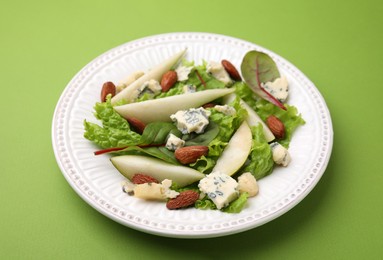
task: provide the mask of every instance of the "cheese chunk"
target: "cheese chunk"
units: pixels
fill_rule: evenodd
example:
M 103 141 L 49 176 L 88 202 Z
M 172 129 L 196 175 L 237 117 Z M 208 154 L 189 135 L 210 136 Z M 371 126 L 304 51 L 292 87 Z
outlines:
M 175 191 L 170 189 L 172 182 L 171 180 L 166 179 L 159 183 L 147 183 L 139 184 L 135 185 L 134 189 L 133 190 L 134 196 L 142 199 L 151 200 L 165 200 L 168 198 L 174 198 L 179 195 L 179 193 Z
M 188 67 L 186 66 L 182 66 L 182 65 L 178 67 L 175 70 L 175 71 L 177 74 L 177 80 L 180 81 L 186 81 L 188 78 L 188 76 L 193 68 L 192 66 Z
M 272 150 L 273 160 L 275 163 L 283 166 L 287 166 L 290 162 L 291 161 L 291 157 L 287 149 L 277 142 L 274 142 L 270 144 L 271 150 Z
M 198 187 L 199 187 L 200 191 L 206 194 L 213 202 L 216 205 L 217 209 L 221 209 L 229 204 L 229 203 L 237 198 L 239 194 L 238 189 L 238 183 L 230 176 L 220 172 L 212 172 L 204 178 L 200 180 Z
M 161 93 L 162 89 L 160 83 L 156 80 L 152 79 L 143 83 L 137 90 L 137 96 L 138 98 L 145 94 L 150 94 L 148 95 L 154 96 L 160 93 Z
M 210 116 L 210 111 L 203 109 L 205 108 L 199 107 L 201 108 L 193 108 L 186 110 L 181 110 L 170 116 L 171 119 L 175 122 L 176 122 L 177 128 L 184 134 L 194 132 L 198 134 L 203 133 L 205 129 L 209 123 L 208 117 Z
M 254 176 L 249 172 L 245 172 L 238 177 L 238 188 L 240 193 L 248 192 L 250 198 L 254 196 L 257 195 L 259 190 L 257 182 Z
M 185 145 L 185 141 L 172 134 L 170 134 L 167 140 L 165 147 L 169 150 L 175 151 L 175 150 L 184 146 Z
M 129 180 L 123 180 L 125 181 L 121 182 L 123 192 L 128 193 L 126 194 L 133 195 L 134 193 L 134 189 L 136 185 L 134 184 Z
M 191 84 L 188 84 L 183 86 L 183 91 L 185 94 L 188 93 L 192 93 L 196 92 L 196 86 Z
M 217 110 L 217 111 L 229 116 L 235 115 L 236 113 L 236 112 L 235 108 L 232 107 L 228 105 L 217 105 L 213 107 Z
M 232 81 L 229 75 L 221 63 L 213 61 L 211 61 L 207 64 L 206 69 L 207 67 L 207 72 L 212 74 L 213 77 L 220 81 L 221 81 L 227 85 L 231 84 L 232 82 Z
M 288 83 L 286 77 L 284 76 L 281 77 L 276 79 L 272 82 L 261 83 L 261 86 L 268 92 L 281 102 L 285 102 L 288 96 L 289 91 L 288 87 Z

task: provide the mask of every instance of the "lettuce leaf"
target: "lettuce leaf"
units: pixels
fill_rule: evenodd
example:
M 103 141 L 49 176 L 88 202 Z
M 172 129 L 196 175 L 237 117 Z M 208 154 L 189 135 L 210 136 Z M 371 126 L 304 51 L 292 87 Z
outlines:
M 241 212 L 244 206 L 246 205 L 248 197 L 248 193 L 245 192 L 241 194 L 240 195 L 237 199 L 233 201 L 226 207 L 221 210 L 222 211 L 228 213 L 237 213 Z
M 209 196 L 205 196 L 204 198 L 197 200 L 195 204 L 195 208 L 203 210 L 216 210 L 217 208 L 215 204 L 207 197 Z
M 240 194 L 238 198 L 233 201 L 226 207 L 220 210 L 223 212 L 230 213 L 237 213 L 241 212 L 244 206 L 246 205 L 248 197 L 248 193 L 244 193 Z M 217 208 L 213 201 L 207 196 L 204 197 L 204 198 L 197 200 L 194 206 L 198 209 L 205 210 L 216 210 Z
M 299 113 L 296 107 L 285 104 L 286 110 L 281 109 L 278 107 L 264 100 L 257 100 L 255 108 L 259 116 L 265 121 L 269 115 L 274 115 L 280 119 L 284 123 L 285 129 L 285 135 L 284 139 L 278 140 L 279 143 L 285 147 L 288 148 L 292 138 L 293 133 L 299 125 L 305 125 L 305 121 Z
M 94 112 L 95 117 L 101 121 L 102 127 L 100 125 L 93 123 L 84 120 L 84 129 L 85 127 L 84 137 L 89 140 L 95 143 L 102 148 L 123 147 L 137 144 L 141 137 L 139 134 L 131 130 L 129 123 L 114 110 L 111 103 L 111 99 L 110 94 L 107 98 L 106 102 L 100 103 L 96 103 L 94 107 L 95 113 Z
M 108 96 L 106 102 L 100 103 L 96 103 L 94 116 L 101 121 L 102 126 L 84 120 L 84 129 L 85 127 L 84 137 L 104 149 L 111 148 L 125 148 L 117 151 L 112 150 L 106 153 L 123 154 L 135 154 L 152 156 L 173 164 L 179 164 L 175 158 L 174 153 L 165 148 L 166 147 L 157 146 L 144 147 L 148 145 L 160 145 L 165 143 L 168 135 L 171 133 L 179 137 L 181 136 L 181 132 L 177 129 L 175 125 L 171 123 L 161 122 L 155 122 L 147 125 L 142 135 L 139 134 L 131 130 L 128 121 L 119 115 L 113 108 L 110 95 Z
M 266 176 L 271 173 L 273 169 L 274 163 L 272 156 L 272 152 L 270 146 L 267 142 L 264 136 L 263 127 L 260 123 L 256 126 L 251 127 L 252 134 L 253 138 L 252 143 L 252 147 L 247 161 L 241 171 L 242 172 L 251 172 L 256 179 L 256 181 Z

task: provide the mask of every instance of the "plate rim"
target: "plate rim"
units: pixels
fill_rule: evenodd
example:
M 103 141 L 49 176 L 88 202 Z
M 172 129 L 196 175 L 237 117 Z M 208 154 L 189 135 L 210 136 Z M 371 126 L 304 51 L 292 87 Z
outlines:
M 152 35 L 129 41 L 108 50 L 95 58 L 85 65 L 80 71 L 76 73 L 63 90 L 57 103 L 53 115 L 51 131 L 52 145 L 57 163 L 64 177 L 77 194 L 88 204 L 105 216 L 121 224 L 133 229 L 152 234 L 166 237 L 189 238 L 206 238 L 223 236 L 238 233 L 252 229 L 267 223 L 279 217 L 293 208 L 299 203 L 312 191 L 323 175 L 326 169 L 331 156 L 333 144 L 333 127 L 330 112 L 322 95 L 316 87 L 306 75 L 289 61 L 270 50 L 260 45 L 241 39 L 221 34 L 204 32 L 173 32 L 168 33 Z M 294 70 L 298 77 L 305 80 L 305 84 L 311 86 L 319 102 L 323 104 L 321 113 L 325 114 L 328 123 L 327 140 L 327 152 L 324 157 L 314 179 L 299 196 L 291 200 L 283 207 L 275 211 L 270 215 L 260 218 L 256 223 L 250 222 L 240 225 L 235 230 L 233 227 L 221 228 L 218 230 L 201 230 L 197 232 L 184 232 L 187 230 L 167 229 L 154 228 L 148 225 L 138 225 L 134 222 L 123 221 L 120 215 L 113 213 L 113 208 L 106 207 L 102 207 L 94 202 L 90 197 L 86 195 L 86 191 L 79 188 L 76 184 L 69 176 L 68 170 L 62 157 L 59 151 L 59 142 L 61 141 L 56 139 L 57 131 L 60 131 L 58 122 L 61 116 L 60 111 L 64 102 L 68 100 L 67 94 L 72 84 L 92 66 L 109 55 L 115 56 L 118 51 L 125 48 L 131 48 L 128 46 L 144 46 L 143 43 L 150 44 L 154 39 L 163 39 L 163 41 L 174 39 L 180 37 L 191 38 L 195 39 L 220 40 L 229 43 L 237 43 L 244 47 L 246 46 L 266 52 L 274 59 L 275 58 L 284 63 Z M 161 44 L 161 40 L 157 41 Z

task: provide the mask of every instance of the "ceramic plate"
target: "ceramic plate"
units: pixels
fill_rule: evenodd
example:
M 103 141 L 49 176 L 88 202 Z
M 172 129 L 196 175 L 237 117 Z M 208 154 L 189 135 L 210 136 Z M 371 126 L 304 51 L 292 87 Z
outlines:
M 149 233 L 168 237 L 191 238 L 217 237 L 236 233 L 251 229 L 271 221 L 289 210 L 302 200 L 315 186 L 324 172 L 331 153 L 333 138 L 331 118 L 325 102 L 317 88 L 302 72 L 282 57 L 258 45 L 239 39 L 222 35 L 203 33 L 171 33 L 148 37 L 123 44 L 99 56 L 83 68 L 70 82 L 62 93 L 55 110 L 52 126 L 53 149 L 59 166 L 66 179 L 73 188 L 87 203 L 106 216 L 128 227 Z M 289 82 L 290 94 L 288 103 L 296 106 L 305 119 L 306 124 L 298 128 L 293 137 L 289 150 L 293 160 L 288 167 L 277 167 L 272 174 L 259 181 L 260 195 L 248 200 L 248 205 L 240 214 L 229 214 L 213 210 L 199 210 L 192 208 L 184 210 L 167 210 L 164 203 L 146 201 L 131 197 L 121 191 L 121 182 L 125 178 L 110 164 L 109 155 L 94 156 L 93 152 L 97 149 L 91 142 L 83 138 L 83 120 L 97 122 L 93 115 L 93 106 L 99 99 L 102 84 L 107 81 L 117 82 L 136 70 L 147 70 L 185 47 L 188 48 L 186 58 L 200 65 L 203 60 L 219 61 L 228 58 L 238 69 L 245 53 L 253 49 L 265 52 L 275 60 L 282 74 L 286 76 Z

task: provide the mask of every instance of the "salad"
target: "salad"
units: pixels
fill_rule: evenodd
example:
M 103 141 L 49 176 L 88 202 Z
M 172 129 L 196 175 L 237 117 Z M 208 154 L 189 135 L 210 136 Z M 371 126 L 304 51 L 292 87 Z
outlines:
M 238 213 L 245 207 L 248 199 L 258 194 L 258 181 L 271 173 L 275 167 L 287 167 L 292 159 L 288 151 L 294 130 L 305 122 L 295 106 L 288 104 L 289 85 L 286 77 L 280 74 L 276 65 L 272 58 L 263 52 L 249 51 L 243 58 L 239 72 L 229 60 L 215 61 L 202 61 L 202 64 L 197 64 L 184 58 L 186 49 L 169 58 L 147 72 L 139 71 L 134 72 L 118 83 L 104 82 L 101 92 L 101 101 L 94 105 L 94 114 L 101 124 L 84 120 L 84 137 L 99 147 L 94 155 L 111 154 L 111 162 L 126 179 L 122 185 L 122 190 L 128 194 L 142 199 L 164 201 L 169 210 L 189 208 L 221 210 L 230 213 Z

